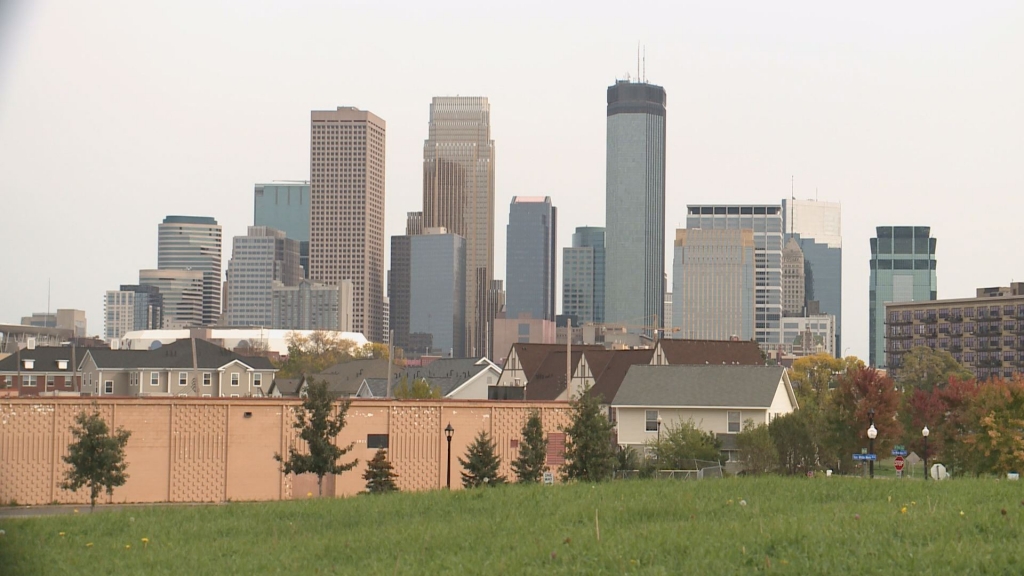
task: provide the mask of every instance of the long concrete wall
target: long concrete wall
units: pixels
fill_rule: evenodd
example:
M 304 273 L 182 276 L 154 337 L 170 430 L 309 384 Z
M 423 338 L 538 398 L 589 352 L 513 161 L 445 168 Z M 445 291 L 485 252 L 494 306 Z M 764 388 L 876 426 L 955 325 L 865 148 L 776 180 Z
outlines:
M 73 438 L 70 430 L 77 413 L 97 409 L 109 424 L 133 432 L 126 449 L 128 481 L 103 502 L 198 502 L 274 500 L 306 497 L 317 492 L 315 476 L 285 476 L 273 456 L 297 444 L 298 433 L 292 426 L 300 401 L 273 399 L 126 399 L 94 400 L 49 398 L 45 399 L 6 399 L 0 402 L 0 504 L 87 503 L 85 489 L 73 494 L 59 487 L 68 466 L 62 461 Z M 324 495 L 349 496 L 364 490 L 363 470 L 376 451 L 367 447 L 368 434 L 388 434 L 389 454 L 401 490 L 424 490 L 445 487 L 447 448 L 443 430 L 450 422 L 455 431 L 451 445 L 452 488 L 461 487 L 459 458 L 480 430 L 487 431 L 496 442 L 505 476 L 512 476 L 510 462 L 517 456 L 521 430 L 531 409 L 539 410 L 549 441 L 549 465 L 560 465 L 560 426 L 568 424 L 568 406 L 564 403 L 491 402 L 485 401 L 407 401 L 353 400 L 347 415 L 347 424 L 338 437 L 338 445 L 355 445 L 343 461 L 359 458 L 357 467 L 337 477 L 324 479 Z

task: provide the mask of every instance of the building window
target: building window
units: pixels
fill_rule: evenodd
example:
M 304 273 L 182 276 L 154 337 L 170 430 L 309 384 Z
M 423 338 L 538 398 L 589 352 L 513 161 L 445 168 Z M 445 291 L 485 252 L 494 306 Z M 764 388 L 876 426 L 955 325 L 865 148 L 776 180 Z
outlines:
M 253 386 L 257 387 L 261 387 L 262 385 L 262 374 L 260 373 L 257 373 L 253 374 Z
M 53 386 L 54 384 L 54 375 L 50 374 L 49 373 L 46 377 L 46 385 L 49 386 Z
M 113 381 L 108 380 L 104 382 L 104 394 L 113 394 Z
M 211 397 L 211 394 L 209 393 L 204 393 L 203 392 L 202 397 L 207 398 Z
M 180 393 L 179 392 L 178 397 L 188 397 L 188 394 L 186 393 Z
M 157 372 L 151 372 L 150 377 L 150 382 L 151 386 L 158 386 L 159 384 L 159 373 Z
M 180 387 L 181 386 L 186 386 L 187 384 L 187 372 L 179 372 L 179 378 L 178 378 Z
M 203 386 L 207 386 L 207 387 L 212 385 L 212 374 L 206 371 L 203 375 Z
M 659 414 L 658 410 L 646 410 L 646 421 L 645 430 L 648 432 L 658 432 L 658 422 Z
M 230 394 L 230 397 L 233 398 L 238 398 L 239 396 L 239 394 L 235 393 L 234 394 Z
M 728 433 L 739 433 L 741 425 L 741 411 L 728 411 Z
M 22 377 L 22 387 L 36 387 L 36 379 L 34 376 L 24 375 Z
M 389 436 L 386 434 L 368 434 L 367 437 L 366 444 L 368 449 L 387 449 L 389 446 Z
M 231 376 L 231 386 L 239 386 L 240 382 L 239 375 L 238 373 L 232 373 Z

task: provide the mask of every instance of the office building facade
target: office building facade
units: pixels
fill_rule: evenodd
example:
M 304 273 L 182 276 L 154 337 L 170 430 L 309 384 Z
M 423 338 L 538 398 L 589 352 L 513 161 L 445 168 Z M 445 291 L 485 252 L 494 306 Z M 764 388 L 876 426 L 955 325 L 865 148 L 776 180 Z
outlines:
M 213 325 L 219 322 L 222 311 L 222 228 L 214 218 L 172 215 L 166 217 L 158 228 L 158 256 L 157 269 L 162 270 L 188 270 L 201 272 L 203 279 L 201 325 Z
M 601 227 L 577 227 L 572 237 L 571 247 L 563 248 L 562 301 L 562 314 L 575 317 L 574 326 L 586 323 L 604 323 L 605 316 L 605 229 Z
M 841 204 L 814 200 L 783 199 L 784 232 L 794 238 L 800 246 L 805 262 L 805 303 L 817 302 L 817 308 L 822 313 L 834 316 L 836 321 L 836 350 L 839 355 L 844 349 L 842 345 L 842 259 Z
M 465 312 L 466 290 L 466 240 L 456 234 L 450 234 L 443 228 L 424 228 L 424 234 L 411 237 L 410 246 L 411 259 L 410 274 L 410 340 L 429 341 L 429 346 L 410 345 L 410 348 L 430 348 L 428 353 L 459 358 L 466 356 L 466 329 Z
M 34 313 L 29 316 L 21 318 L 20 324 L 23 326 L 29 326 L 39 328 L 52 328 L 66 330 L 72 330 L 75 337 L 87 337 L 87 323 L 85 311 L 74 309 L 59 309 L 53 313 Z
M 273 329 L 292 330 L 324 330 L 346 332 L 352 332 L 353 316 L 353 283 L 349 280 L 341 280 L 335 285 L 323 285 L 302 278 L 296 286 L 287 286 L 277 280 L 272 283 L 271 296 L 271 321 L 269 327 Z
M 246 236 L 236 236 L 233 240 L 232 256 L 227 269 L 225 316 L 224 324 L 228 326 L 261 327 L 270 326 L 272 322 L 272 284 L 276 281 L 286 286 L 297 286 L 304 276 L 300 263 L 299 242 L 286 236 L 284 232 L 265 226 L 249 226 Z
M 937 280 L 936 239 L 931 236 L 930 226 L 881 226 L 876 228 L 876 237 L 869 240 L 871 250 L 869 296 L 869 365 L 878 368 L 886 368 L 885 312 L 887 303 L 920 302 L 937 300 Z
M 394 335 L 393 345 L 404 350 L 409 347 L 410 276 L 411 272 L 411 237 L 423 233 L 423 219 L 422 212 L 408 212 L 407 217 L 406 231 L 405 235 L 391 236 L 391 266 L 388 275 L 389 324 L 390 330 Z
M 782 283 L 783 315 L 787 317 L 803 316 L 806 308 L 805 295 L 805 261 L 803 253 L 796 239 L 790 236 L 786 242 L 782 254 Z
M 154 286 L 130 285 L 121 285 L 119 289 L 105 292 L 104 305 L 104 336 L 105 340 L 121 339 L 126 333 L 137 330 L 158 329 L 163 328 L 163 300 L 158 288 Z
M 506 317 L 511 319 L 526 318 L 544 319 L 553 321 L 555 316 L 555 297 L 557 212 L 549 197 L 528 197 L 514 196 L 511 201 L 506 246 Z
M 303 271 L 303 276 L 308 278 L 309 268 L 310 210 L 310 183 L 306 181 L 283 182 L 256 184 L 254 192 L 254 225 L 272 228 L 284 232 L 287 237 L 299 243 L 299 263 Z
M 177 329 L 204 326 L 204 305 L 205 273 L 199 270 L 156 269 L 158 270 L 139 270 L 139 285 L 155 287 L 161 296 L 163 306 L 162 329 Z
M 311 116 L 310 191 L 310 279 L 318 283 L 338 286 L 342 280 L 351 280 L 353 285 L 353 331 L 361 333 L 372 342 L 382 342 L 383 322 L 384 275 L 385 145 L 386 125 L 384 120 L 369 112 L 352 107 L 339 107 L 332 111 L 312 111 Z
M 754 338 L 756 262 L 754 232 L 750 229 L 695 229 L 677 230 L 674 245 L 672 296 L 673 317 L 670 326 L 678 331 L 669 334 L 680 339 L 714 340 L 728 340 L 734 338 L 749 340 Z

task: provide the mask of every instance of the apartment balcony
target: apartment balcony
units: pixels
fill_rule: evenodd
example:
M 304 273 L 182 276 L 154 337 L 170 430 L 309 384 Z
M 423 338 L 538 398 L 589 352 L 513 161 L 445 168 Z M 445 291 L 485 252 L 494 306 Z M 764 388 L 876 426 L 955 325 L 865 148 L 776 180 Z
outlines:
M 893 340 L 904 340 L 913 338 L 913 334 L 889 334 L 886 338 Z
M 962 346 L 958 345 L 954 345 L 949 347 L 948 351 L 951 353 L 957 353 L 962 352 L 963 348 Z
M 949 317 L 948 321 L 952 323 L 962 323 L 963 321 L 963 317 L 961 316 L 953 316 Z
M 1003 362 L 999 360 L 982 360 L 977 363 L 977 366 L 987 368 L 1002 368 Z
M 886 321 L 886 325 L 898 326 L 899 325 L 909 325 L 913 323 L 913 320 L 909 319 L 890 319 Z
M 933 316 L 929 316 L 922 319 L 923 324 L 934 324 L 938 323 L 939 319 L 938 318 Z

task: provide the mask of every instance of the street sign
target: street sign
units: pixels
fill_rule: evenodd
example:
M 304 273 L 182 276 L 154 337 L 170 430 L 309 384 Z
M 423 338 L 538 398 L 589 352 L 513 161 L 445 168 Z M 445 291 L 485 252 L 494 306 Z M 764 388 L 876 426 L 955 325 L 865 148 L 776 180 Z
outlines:
M 933 464 L 930 469 L 931 477 L 936 480 L 942 480 L 948 477 L 945 466 L 941 464 Z
M 552 473 L 550 472 L 544 472 L 543 477 L 543 483 L 546 485 L 553 485 L 554 481 L 554 477 Z
M 900 457 L 904 457 L 908 455 L 908 451 L 901 449 L 893 449 L 890 453 L 894 456 Z
M 854 454 L 853 457 L 854 460 L 863 461 L 872 461 L 877 460 L 877 454 Z
M 905 464 L 905 460 L 903 456 L 897 456 L 894 461 L 894 467 L 896 471 L 901 472 L 903 469 Z

